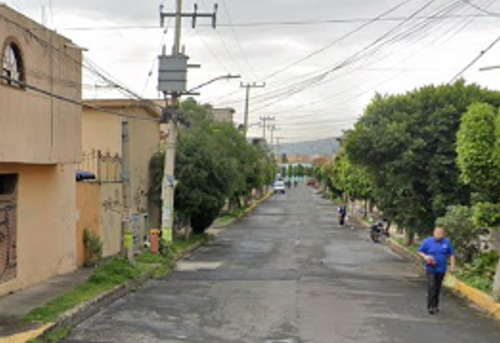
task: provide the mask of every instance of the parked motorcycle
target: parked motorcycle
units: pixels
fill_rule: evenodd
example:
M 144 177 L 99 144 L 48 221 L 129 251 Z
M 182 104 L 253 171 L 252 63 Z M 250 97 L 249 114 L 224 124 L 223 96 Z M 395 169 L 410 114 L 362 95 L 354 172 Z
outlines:
M 370 231 L 370 236 L 373 242 L 378 243 L 380 243 L 382 239 L 389 238 L 390 236 L 389 227 L 390 229 L 390 223 L 388 222 L 382 221 L 378 221 L 373 225 L 371 226 Z

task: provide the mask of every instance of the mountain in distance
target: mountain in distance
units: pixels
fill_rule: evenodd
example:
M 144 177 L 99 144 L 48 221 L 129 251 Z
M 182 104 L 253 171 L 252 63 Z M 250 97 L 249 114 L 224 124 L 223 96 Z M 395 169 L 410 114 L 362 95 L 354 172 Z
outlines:
M 315 140 L 280 144 L 280 153 L 285 153 L 288 155 L 305 155 L 310 156 L 323 155 L 330 156 L 335 153 L 339 151 L 339 143 L 336 137 L 330 138 Z

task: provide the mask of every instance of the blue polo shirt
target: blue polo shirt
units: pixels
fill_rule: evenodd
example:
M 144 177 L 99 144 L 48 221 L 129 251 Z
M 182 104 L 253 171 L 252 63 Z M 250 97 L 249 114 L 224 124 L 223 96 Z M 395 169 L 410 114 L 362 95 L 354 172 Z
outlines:
M 448 239 L 444 238 L 439 241 L 432 237 L 428 237 L 422 244 L 419 249 L 419 253 L 420 252 L 433 257 L 436 262 L 435 266 L 430 265 L 426 263 L 426 271 L 430 273 L 441 274 L 445 274 L 447 270 L 448 260 L 449 257 L 455 255 L 454 249 L 451 243 Z

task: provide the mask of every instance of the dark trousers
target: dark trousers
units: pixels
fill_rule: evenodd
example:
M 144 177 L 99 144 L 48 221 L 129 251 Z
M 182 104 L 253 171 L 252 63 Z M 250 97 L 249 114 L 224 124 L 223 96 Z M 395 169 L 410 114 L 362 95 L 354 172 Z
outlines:
M 435 309 L 439 307 L 439 300 L 441 289 L 445 274 L 440 274 L 427 272 L 428 288 L 428 309 Z

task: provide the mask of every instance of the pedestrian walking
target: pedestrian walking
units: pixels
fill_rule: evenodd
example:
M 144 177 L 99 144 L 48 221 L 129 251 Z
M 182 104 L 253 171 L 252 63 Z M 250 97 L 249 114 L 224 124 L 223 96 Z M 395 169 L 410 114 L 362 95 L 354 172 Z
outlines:
M 347 208 L 345 204 L 341 204 L 338 209 L 339 225 L 341 226 L 345 225 L 345 222 L 347 214 Z
M 455 253 L 451 242 L 445 236 L 445 230 L 441 228 L 436 228 L 433 233 L 433 235 L 425 240 L 421 245 L 417 253 L 424 259 L 427 276 L 427 296 L 428 294 L 427 305 L 429 314 L 434 314 L 439 312 L 439 301 L 442 284 L 448 268 L 448 261 L 450 261 L 450 268 L 449 270 L 452 274 L 455 270 Z

